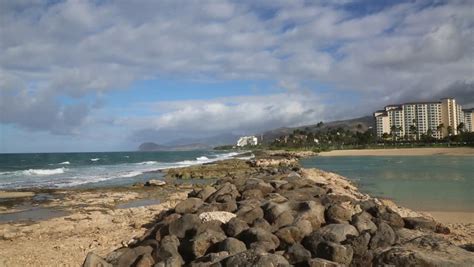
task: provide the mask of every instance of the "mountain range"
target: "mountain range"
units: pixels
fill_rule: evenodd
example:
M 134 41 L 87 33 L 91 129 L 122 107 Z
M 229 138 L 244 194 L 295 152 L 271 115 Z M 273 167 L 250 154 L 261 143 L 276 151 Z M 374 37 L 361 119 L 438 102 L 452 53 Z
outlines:
M 375 127 L 375 122 L 373 116 L 365 116 L 359 118 L 322 123 L 292 127 L 284 127 L 266 131 L 262 133 L 255 134 L 259 139 L 263 137 L 263 143 L 271 143 L 276 138 L 291 134 L 295 130 L 304 130 L 308 132 L 314 132 L 326 131 L 335 128 L 343 128 L 344 130 L 357 131 L 363 132 L 367 130 Z M 140 151 L 177 151 L 200 150 L 206 150 L 216 146 L 235 144 L 240 136 L 231 133 L 225 134 L 225 133 L 209 137 L 197 138 L 184 138 L 178 139 L 162 144 L 158 144 L 151 142 L 146 142 L 141 144 L 138 149 Z

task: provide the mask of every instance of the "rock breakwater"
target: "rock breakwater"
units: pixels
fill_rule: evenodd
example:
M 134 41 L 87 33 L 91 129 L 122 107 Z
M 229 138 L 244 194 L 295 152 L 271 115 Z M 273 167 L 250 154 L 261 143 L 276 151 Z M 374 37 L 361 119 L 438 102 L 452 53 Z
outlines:
M 86 259 L 83 266 L 289 266 L 472 266 L 474 262 L 474 253 L 448 242 L 442 235 L 449 233 L 449 229 L 433 220 L 416 213 L 403 213 L 365 194 L 360 193 L 354 185 L 341 176 L 312 169 L 301 169 L 295 164 L 280 164 L 271 159 L 271 164 L 241 161 L 232 163 L 238 170 L 226 169 L 230 165 L 213 166 L 207 171 L 205 165 L 199 167 L 200 173 L 225 172 L 214 185 L 190 192 L 187 199 L 177 204 L 175 208 L 160 213 L 157 220 L 143 236 L 127 246 L 116 250 L 102 258 L 91 252 Z M 173 175 L 179 171 L 172 171 Z

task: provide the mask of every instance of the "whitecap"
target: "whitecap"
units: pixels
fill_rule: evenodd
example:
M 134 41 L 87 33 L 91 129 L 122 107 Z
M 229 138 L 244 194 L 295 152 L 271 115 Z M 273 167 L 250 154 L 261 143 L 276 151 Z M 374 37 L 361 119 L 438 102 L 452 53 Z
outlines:
M 61 165 L 68 165 L 71 163 L 68 161 L 65 161 L 57 164 Z
M 61 174 L 65 172 L 67 170 L 64 168 L 59 168 L 55 169 L 30 169 L 22 171 L 23 174 L 26 175 L 48 175 Z
M 155 164 L 159 163 L 156 161 L 144 161 L 146 162 L 135 163 L 138 165 L 149 165 Z
M 196 160 L 201 161 L 205 161 L 209 160 L 209 158 L 205 156 L 201 156 L 201 157 L 196 158 Z
M 91 158 L 90 161 L 96 162 L 97 161 L 101 159 L 99 158 Z

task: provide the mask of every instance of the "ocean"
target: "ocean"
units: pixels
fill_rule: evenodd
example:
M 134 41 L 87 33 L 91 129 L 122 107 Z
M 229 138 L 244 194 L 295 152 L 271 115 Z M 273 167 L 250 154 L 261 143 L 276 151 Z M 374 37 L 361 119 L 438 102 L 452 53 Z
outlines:
M 182 167 L 236 157 L 244 153 L 225 151 L 180 151 L 178 152 L 109 152 L 87 153 L 39 153 L 17 154 L 0 154 L 0 189 L 45 188 L 88 187 L 113 186 L 125 185 L 145 181 L 149 179 L 162 177 L 162 175 L 153 171 L 176 167 Z
M 356 183 L 361 191 L 379 197 L 391 199 L 397 203 L 415 210 L 436 211 L 474 211 L 474 157 L 468 156 L 445 156 L 436 155 L 432 156 L 358 156 L 336 157 L 318 157 L 303 159 L 301 162 L 304 167 L 313 167 L 328 171 L 337 173 L 350 179 Z

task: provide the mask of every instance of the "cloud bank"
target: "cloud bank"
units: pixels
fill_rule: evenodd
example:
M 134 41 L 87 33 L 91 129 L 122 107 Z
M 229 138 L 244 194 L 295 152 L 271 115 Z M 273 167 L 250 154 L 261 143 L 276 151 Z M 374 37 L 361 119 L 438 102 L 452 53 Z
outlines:
M 410 1 L 373 6 L 365 1 L 234 1 L 124 1 L 87 1 L 71 0 L 54 2 L 26 0 L 0 2 L 0 96 L 1 108 L 0 123 L 35 131 L 44 131 L 54 134 L 79 134 L 93 123 L 104 120 L 95 116 L 102 107 L 96 103 L 98 98 L 107 100 L 110 92 L 130 89 L 137 80 L 178 79 L 200 83 L 226 81 L 257 80 L 271 81 L 285 91 L 260 97 L 243 96 L 235 105 L 218 98 L 193 105 L 176 102 L 174 107 L 157 110 L 155 115 L 138 117 L 128 116 L 110 119 L 117 125 L 138 127 L 164 133 L 185 129 L 200 131 L 228 131 L 257 129 L 316 121 L 330 117 L 334 108 L 326 99 L 344 97 L 347 101 L 336 108 L 345 111 L 355 106 L 363 107 L 357 113 L 368 112 L 390 102 L 451 95 L 468 96 L 467 104 L 472 104 L 474 61 L 472 2 L 468 1 Z M 329 89 L 321 96 L 320 84 Z M 312 104 L 307 99 L 319 99 Z M 195 121 L 209 121 L 203 125 Z

